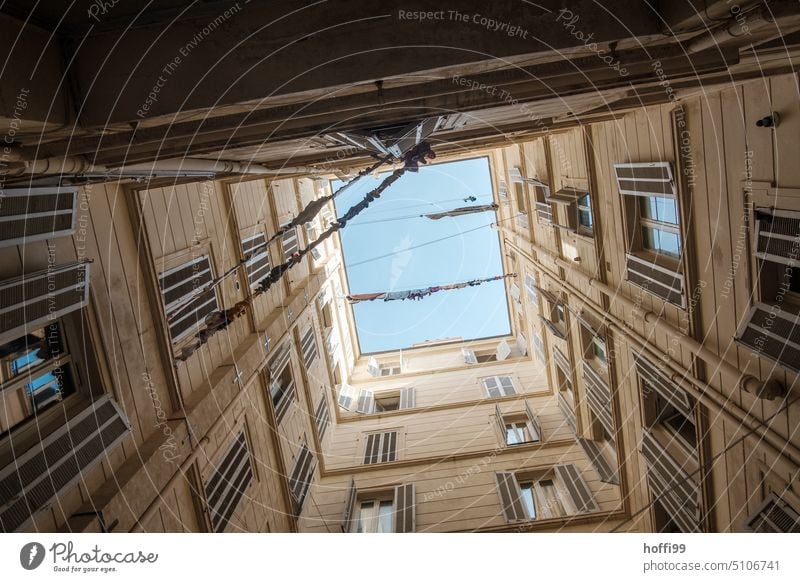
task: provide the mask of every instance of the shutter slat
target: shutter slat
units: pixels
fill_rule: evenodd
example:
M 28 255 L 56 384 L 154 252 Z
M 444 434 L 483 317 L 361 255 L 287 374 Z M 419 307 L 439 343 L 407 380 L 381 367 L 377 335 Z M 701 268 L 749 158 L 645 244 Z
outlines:
M 565 465 L 558 465 L 554 468 L 556 475 L 567 490 L 578 512 L 583 513 L 595 511 L 598 509 L 591 491 L 578 470 L 575 466 L 571 464 Z

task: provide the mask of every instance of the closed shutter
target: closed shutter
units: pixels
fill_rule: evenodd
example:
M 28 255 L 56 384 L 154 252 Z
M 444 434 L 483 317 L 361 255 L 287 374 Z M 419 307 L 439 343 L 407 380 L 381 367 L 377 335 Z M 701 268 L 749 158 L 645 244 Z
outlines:
M 587 402 L 590 408 L 604 428 L 609 436 L 613 437 L 615 434 L 613 418 L 611 392 L 607 383 L 603 377 L 590 365 L 585 360 L 582 365 L 583 369 L 583 376 L 586 387 Z
M 416 407 L 415 394 L 415 387 L 405 387 L 400 390 L 400 396 L 399 409 L 410 409 Z
M 322 441 L 331 422 L 330 411 L 326 396 L 323 394 L 315 410 L 315 423 L 318 435 L 320 441 Z
M 42 188 L 22 188 L 2 189 L 2 204 L 0 204 L 0 247 L 22 245 L 35 241 L 54 238 L 74 233 L 76 228 L 77 206 L 77 187 L 44 187 Z
M 781 498 L 772 494 L 765 500 L 753 514 L 748 517 L 745 523 L 745 528 L 752 532 L 761 533 L 800 533 L 800 514 L 791 507 Z
M 685 302 L 684 291 L 684 278 L 681 272 L 663 267 L 653 262 L 632 254 L 626 254 L 626 280 L 650 293 L 654 294 L 662 299 L 679 307 L 684 307 Z
M 498 344 L 496 351 L 496 357 L 497 361 L 503 361 L 508 358 L 511 353 L 511 349 L 507 342 L 504 340 Z
M 217 295 L 215 289 L 211 288 L 202 291 L 213 279 L 213 273 L 209 257 L 205 255 L 162 273 L 158 279 L 169 327 L 170 336 L 173 342 L 179 341 L 197 327 L 204 323 L 206 316 L 218 309 Z
M 271 267 L 266 237 L 264 233 L 260 233 L 241 241 L 243 255 L 246 259 L 245 266 L 245 270 L 250 288 L 253 289 L 257 288 L 262 280 L 269 274 Z
M 352 477 L 345 497 L 345 504 L 342 522 L 342 533 L 349 533 L 352 527 L 353 512 L 356 504 L 357 494 L 357 490 L 355 482 Z
M 675 184 L 671 164 L 667 162 L 647 162 L 645 163 L 622 163 L 614 165 L 616 178 L 619 192 L 624 195 L 675 197 Z
M 504 516 L 507 522 L 513 522 L 527 519 L 521 499 L 521 494 L 518 483 L 514 474 L 510 472 L 495 472 L 498 492 Z
M 365 414 L 369 414 L 374 412 L 374 393 L 368 390 L 361 389 L 359 394 L 357 412 Z
M 394 497 L 395 501 L 395 533 L 413 533 L 415 530 L 415 487 L 413 483 L 395 487 L 395 493 Z
M 478 362 L 477 357 L 473 349 L 463 348 L 461 350 L 463 358 L 465 363 L 470 364 L 477 364 Z
M 756 249 L 755 256 L 760 259 L 782 264 L 792 267 L 797 266 L 800 255 L 800 212 L 766 208 L 757 208 L 755 212 L 756 232 Z
M 70 486 L 82 479 L 84 474 L 108 456 L 131 430 L 129 423 L 121 410 L 110 396 L 105 395 L 89 404 L 77 414 L 26 451 L 16 450 L 14 461 L 0 470 L 0 532 L 12 532 L 18 530 L 37 512 L 45 508 Z
M 558 406 L 568 424 L 572 428 L 573 433 L 577 432 L 577 427 L 576 416 L 572 404 L 567 401 L 563 393 L 559 392 L 558 397 Z
M 311 365 L 318 355 L 316 339 L 313 326 L 310 326 L 306 331 L 301 339 L 301 350 L 305 368 L 309 369 Z
M 582 438 L 578 438 L 578 442 L 583 449 L 587 457 L 599 475 L 602 482 L 619 485 L 618 475 L 616 470 L 603 455 L 600 445 L 595 441 Z
M 303 504 L 313 479 L 313 474 L 315 467 L 314 456 L 304 442 L 295 461 L 289 481 L 289 488 L 292 495 L 294 516 L 298 516 L 302 510 Z
M 495 419 L 498 427 L 501 438 L 501 444 L 506 447 L 508 439 L 506 425 L 501 411 L 498 404 L 496 406 Z
M 634 353 L 633 356 L 636 368 L 639 375 L 646 383 L 644 389 L 653 389 L 657 391 L 664 400 L 688 418 L 693 418 L 694 414 L 694 407 L 687 394 L 668 377 L 661 372 L 657 367 L 646 358 Z
M 380 366 L 377 361 L 374 357 L 370 357 L 368 361 L 367 370 L 369 374 L 375 377 L 379 377 L 381 374 L 381 370 Z
M 224 531 L 234 514 L 254 475 L 251 457 L 244 431 L 241 431 L 219 461 L 205 486 L 205 491 L 209 515 L 213 532 L 218 533 Z
M 642 437 L 641 452 L 648 466 L 648 482 L 653 498 L 657 498 L 671 518 L 684 533 L 699 532 L 701 513 L 700 490 L 694 479 L 664 448 L 649 432 L 645 431 Z
M 554 468 L 557 477 L 570 496 L 575 507 L 579 513 L 583 513 L 597 511 L 598 508 L 591 491 L 578 470 L 574 465 L 570 464 L 559 465 Z
M 533 307 L 538 306 L 538 294 L 536 286 L 536 280 L 534 274 L 526 274 L 525 279 L 524 286 L 530 302 Z
M 746 346 L 756 354 L 764 356 L 778 363 L 784 367 L 794 372 L 800 372 L 800 316 L 784 311 L 779 306 L 771 306 L 761 303 L 755 303 L 751 308 L 749 316 L 740 331 L 737 342 Z
M 337 402 L 339 406 L 345 410 L 353 412 L 356 404 L 357 390 L 354 386 L 347 384 L 342 384 L 338 386 L 338 395 Z
M 0 343 L 5 343 L 23 336 L 40 327 L 50 324 L 56 319 L 84 307 L 89 302 L 89 289 L 90 263 L 74 263 L 43 270 L 0 282 Z
M 525 408 L 526 414 L 528 418 L 529 428 L 531 433 L 531 437 L 532 441 L 537 442 L 543 440 L 542 434 L 538 418 L 532 411 L 527 401 L 525 403 Z
M 367 435 L 364 460 L 364 464 L 375 464 L 395 461 L 397 458 L 397 448 L 398 434 L 395 430 L 381 433 L 372 433 Z
M 285 261 L 289 259 L 291 255 L 299 250 L 299 242 L 296 228 L 291 228 L 283 234 L 281 240 L 282 252 L 283 260 Z

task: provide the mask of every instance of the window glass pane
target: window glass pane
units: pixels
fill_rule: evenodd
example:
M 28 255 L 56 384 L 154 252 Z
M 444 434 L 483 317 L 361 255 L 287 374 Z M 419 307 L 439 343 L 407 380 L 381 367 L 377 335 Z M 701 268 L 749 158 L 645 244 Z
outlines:
M 520 483 L 521 499 L 528 519 L 536 519 L 536 508 L 534 498 L 534 488 L 532 482 Z

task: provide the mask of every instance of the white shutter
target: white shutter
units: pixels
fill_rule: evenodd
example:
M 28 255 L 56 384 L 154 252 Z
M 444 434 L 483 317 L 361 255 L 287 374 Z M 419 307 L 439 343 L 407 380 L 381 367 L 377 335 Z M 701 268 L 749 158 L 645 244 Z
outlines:
M 370 414 L 374 412 L 374 396 L 373 392 L 365 389 L 361 389 L 359 394 L 357 412 L 365 414 Z
M 381 373 L 380 366 L 377 361 L 374 357 L 370 357 L 368 361 L 367 370 L 369 374 L 375 377 L 379 377 Z
M 395 520 L 394 529 L 395 533 L 411 533 L 415 531 L 415 487 L 413 483 L 395 487 L 394 504 L 395 502 Z
M 520 355 L 524 356 L 527 355 L 527 340 L 522 332 L 519 332 L 516 337 L 516 347 Z
M 619 193 L 624 195 L 647 196 L 675 197 L 675 184 L 671 164 L 667 162 L 648 162 L 644 163 L 620 163 L 614 165 Z
M 357 393 L 357 388 L 347 383 L 344 383 L 338 386 L 338 393 L 337 402 L 340 407 L 348 411 L 353 411 L 356 404 Z
M 41 187 L 39 188 L 3 188 L 0 195 L 2 202 L 0 206 L 0 248 L 68 235 L 75 233 L 77 212 L 77 187 Z
M 465 363 L 470 364 L 477 364 L 478 362 L 477 357 L 473 349 L 466 348 L 462 348 L 461 350 L 463 358 Z
M 526 519 L 525 511 L 521 500 L 521 494 L 518 483 L 514 474 L 510 472 L 496 472 L 495 476 L 497 484 L 498 493 L 503 511 L 504 516 L 507 522 L 514 522 Z
M 415 399 L 415 387 L 405 387 L 400 390 L 400 398 L 399 409 L 406 409 L 415 408 L 416 404 Z
M 511 353 L 511 348 L 505 340 L 502 340 L 498 345 L 496 351 L 496 355 L 497 361 L 503 361 L 508 358 Z

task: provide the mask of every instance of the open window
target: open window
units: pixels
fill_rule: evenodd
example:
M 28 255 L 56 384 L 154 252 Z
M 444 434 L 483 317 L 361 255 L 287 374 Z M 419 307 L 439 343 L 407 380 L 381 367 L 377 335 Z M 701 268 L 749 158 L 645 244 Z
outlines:
M 496 405 L 495 419 L 498 427 L 502 443 L 506 446 L 510 446 L 538 442 L 541 440 L 541 429 L 537 417 L 531 410 L 526 401 L 523 412 L 511 412 L 503 413 L 498 405 Z
M 406 484 L 387 489 L 371 490 L 359 492 L 356 487 L 355 482 L 351 480 L 345 502 L 345 510 L 342 522 L 342 531 L 346 533 L 410 533 L 415 531 L 415 489 L 414 484 Z
M 626 257 L 627 280 L 653 294 L 680 307 L 685 307 L 684 282 L 682 267 L 683 245 L 680 220 L 680 213 L 675 182 L 671 164 L 666 162 L 614 164 L 619 192 L 622 196 L 627 228 L 628 250 Z

